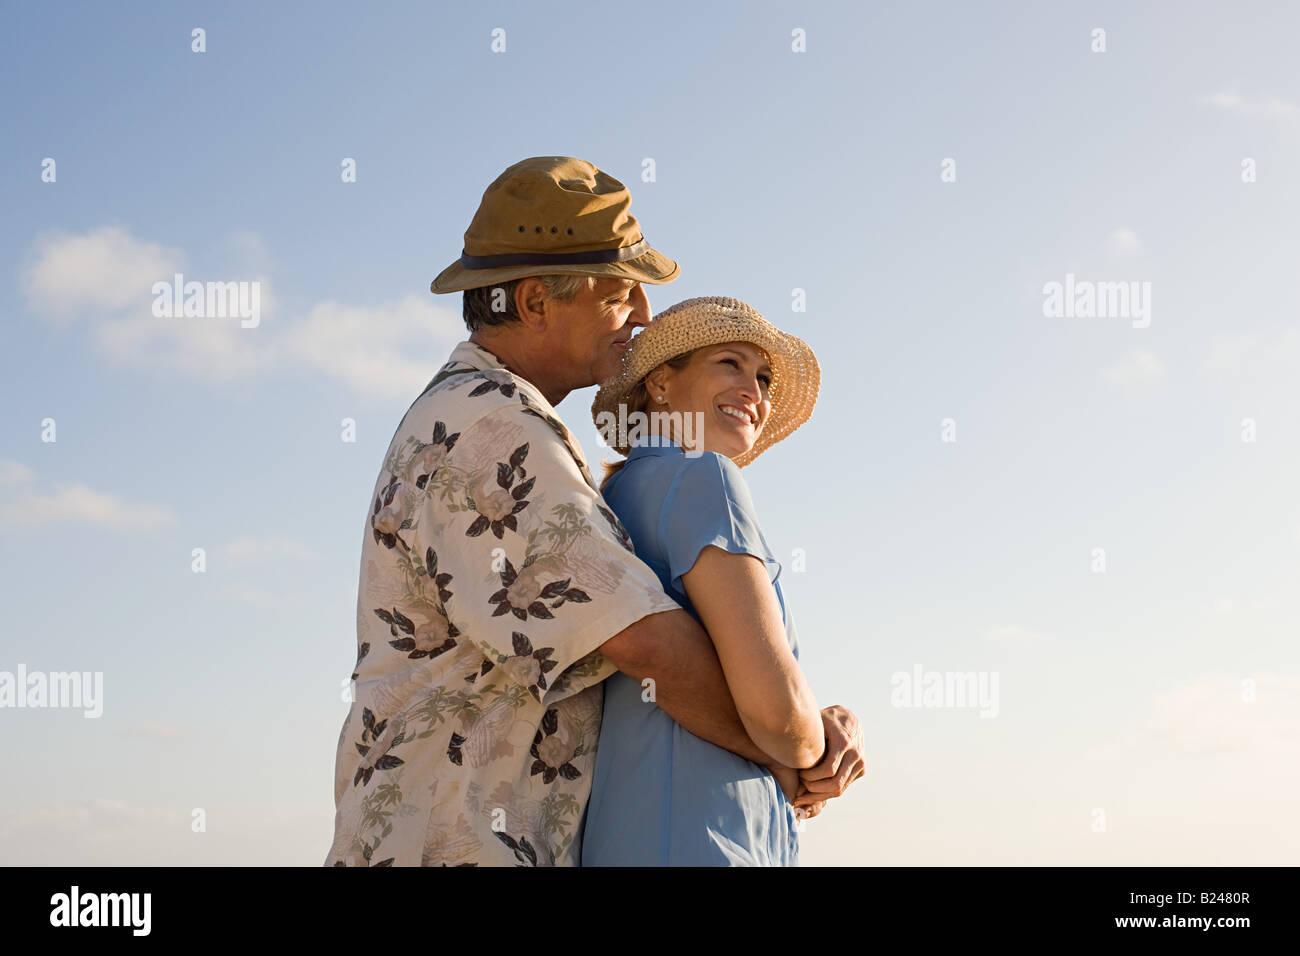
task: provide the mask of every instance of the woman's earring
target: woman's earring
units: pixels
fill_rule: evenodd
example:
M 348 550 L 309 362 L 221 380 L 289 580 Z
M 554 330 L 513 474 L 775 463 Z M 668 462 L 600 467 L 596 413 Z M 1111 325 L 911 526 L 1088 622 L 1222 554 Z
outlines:
M 665 398 L 662 394 L 658 396 L 657 395 L 657 400 L 660 404 L 661 403 L 665 402 Z

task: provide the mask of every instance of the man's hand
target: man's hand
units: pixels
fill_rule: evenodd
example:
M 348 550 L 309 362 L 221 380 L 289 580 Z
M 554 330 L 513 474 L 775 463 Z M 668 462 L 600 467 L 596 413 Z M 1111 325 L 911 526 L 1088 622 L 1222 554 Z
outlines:
M 800 770 L 777 764 L 771 764 L 767 767 L 773 774 L 787 800 L 795 809 L 797 818 L 804 820 L 817 816 L 825 807 L 825 799 L 812 798 L 815 802 L 810 803 L 801 799 L 810 793 L 800 779 Z
M 796 808 L 812 806 L 843 794 L 849 785 L 865 773 L 864 746 L 860 722 L 853 713 L 842 706 L 836 705 L 821 710 L 827 744 L 825 756 L 816 766 L 798 772 L 801 788 L 793 802 Z
M 778 764 L 771 764 L 767 767 L 773 774 L 787 801 L 793 805 L 796 803 L 796 799 L 803 790 L 800 780 L 799 770 Z

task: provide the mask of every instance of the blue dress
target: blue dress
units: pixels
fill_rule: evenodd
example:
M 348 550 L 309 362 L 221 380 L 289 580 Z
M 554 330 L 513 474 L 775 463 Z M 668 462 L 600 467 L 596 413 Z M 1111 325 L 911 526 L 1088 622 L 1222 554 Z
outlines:
M 644 701 L 642 684 L 619 672 L 605 681 L 604 713 L 582 843 L 582 866 L 797 866 L 798 846 L 795 814 L 769 770 L 687 732 L 654 703 Z M 729 458 L 712 452 L 689 457 L 677 443 L 653 438 L 631 449 L 627 463 L 608 482 L 603 496 L 629 532 L 638 556 L 657 574 L 667 593 L 699 620 L 680 580 L 707 545 L 763 559 L 782 609 L 787 637 L 797 660 L 796 633 L 777 580 L 781 568 L 758 527 L 748 489 L 739 469 Z

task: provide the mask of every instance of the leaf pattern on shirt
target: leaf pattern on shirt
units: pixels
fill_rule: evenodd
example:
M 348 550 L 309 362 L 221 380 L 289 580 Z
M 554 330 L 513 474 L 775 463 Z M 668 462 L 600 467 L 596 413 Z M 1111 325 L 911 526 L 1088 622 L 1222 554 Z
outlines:
M 439 421 L 435 423 L 429 443 L 417 443 L 407 466 L 407 475 L 417 488 L 422 489 L 446 461 L 459 437 L 459 432 L 448 435 L 445 422 Z
M 335 833 L 327 864 L 377 866 L 576 865 L 580 848 L 580 823 L 590 787 L 603 698 L 600 681 L 614 670 L 598 652 L 589 625 L 626 616 L 627 622 L 675 606 L 647 567 L 632 558 L 606 514 L 576 442 L 535 387 L 507 371 L 487 351 L 463 342 L 404 417 L 391 441 L 367 509 L 357 606 L 357 642 L 354 699 L 337 741 Z M 585 630 L 591 643 L 579 648 L 571 641 Z
M 508 462 L 498 462 L 495 479 L 497 487 L 485 487 L 479 491 L 477 498 L 472 497 L 468 500 L 478 516 L 465 531 L 466 536 L 475 537 L 490 529 L 497 539 L 502 539 L 505 530 L 518 531 L 518 525 L 516 515 L 531 504 L 526 497 L 535 485 L 535 478 L 524 479 L 526 473 L 522 465 L 528 454 L 528 444 L 524 443 L 513 451 Z M 516 484 L 516 478 L 522 479 Z
M 537 618 L 548 619 L 554 618 L 553 610 L 558 608 L 567 601 L 588 603 L 592 598 L 579 588 L 570 587 L 571 577 L 542 584 L 544 576 L 550 576 L 542 565 L 538 564 L 535 556 L 531 561 L 527 561 L 521 570 L 517 571 L 507 558 L 500 573 L 502 588 L 488 598 L 488 603 L 497 605 L 492 616 L 498 616 L 510 613 L 522 621 L 526 621 L 530 615 Z

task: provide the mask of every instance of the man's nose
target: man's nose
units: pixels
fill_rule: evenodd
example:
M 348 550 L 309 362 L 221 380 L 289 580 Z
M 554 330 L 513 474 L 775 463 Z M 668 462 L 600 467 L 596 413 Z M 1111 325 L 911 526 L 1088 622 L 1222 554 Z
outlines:
M 652 324 L 653 318 L 645 291 L 639 282 L 631 291 L 629 295 L 629 302 L 632 308 L 627 322 L 636 326 L 647 326 Z

